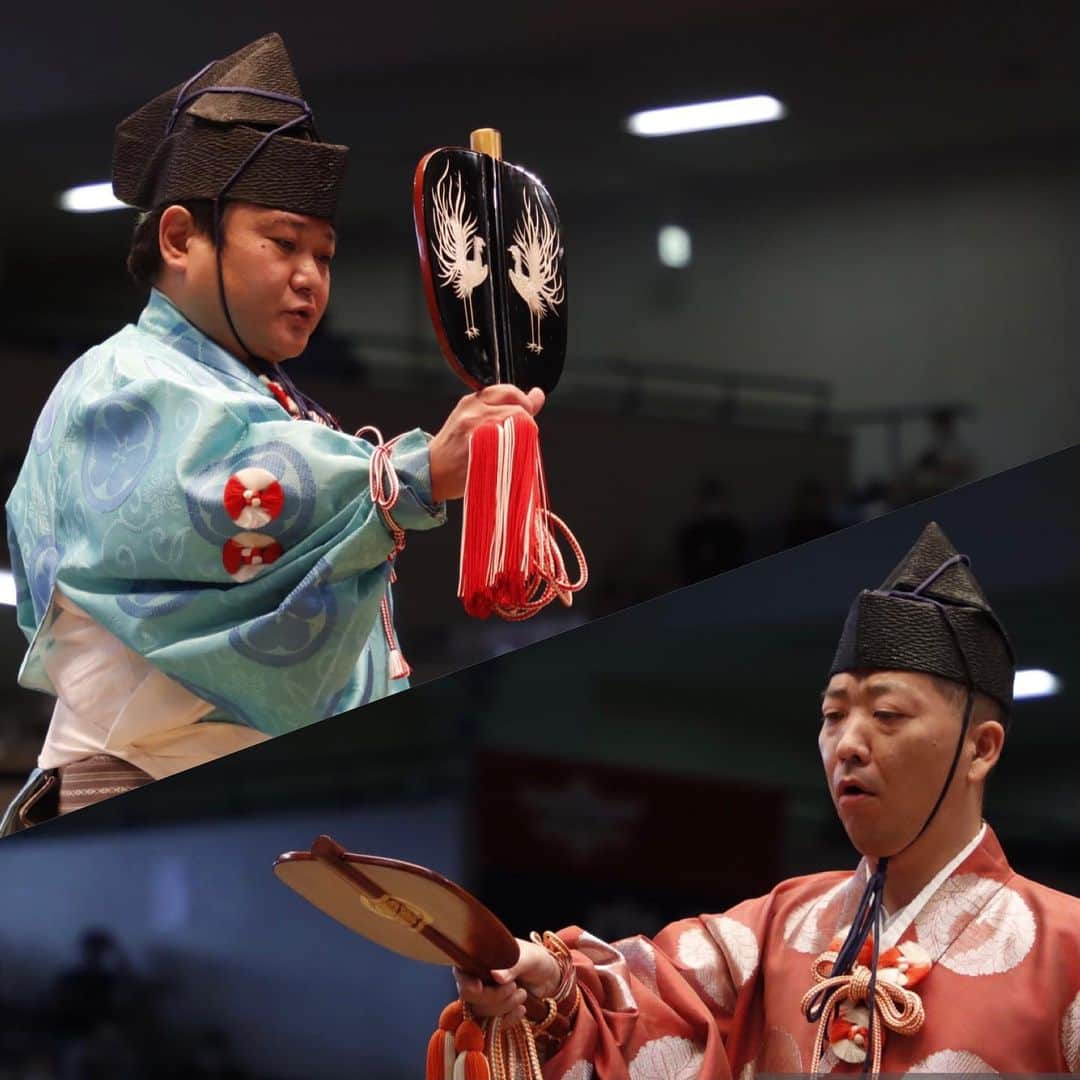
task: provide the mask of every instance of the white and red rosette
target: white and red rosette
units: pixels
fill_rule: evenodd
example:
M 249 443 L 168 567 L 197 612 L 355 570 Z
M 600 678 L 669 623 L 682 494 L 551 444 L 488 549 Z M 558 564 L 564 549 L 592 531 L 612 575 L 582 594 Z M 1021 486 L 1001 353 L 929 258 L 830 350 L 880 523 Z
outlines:
M 222 561 L 226 570 L 236 581 L 243 582 L 250 580 L 262 572 L 264 568 L 277 560 L 284 553 L 281 545 L 271 537 L 259 533 L 245 532 L 237 535 L 225 542 L 222 551 Z
M 833 977 L 830 973 L 843 940 L 838 936 L 811 967 L 819 986 L 830 983 L 837 992 L 834 999 L 835 1005 L 821 1019 L 827 1027 L 818 1047 L 827 1043 L 838 1060 L 852 1064 L 863 1063 L 873 1048 L 876 1062 L 880 1060 L 882 1028 L 902 1034 L 912 1034 L 921 1029 L 924 1013 L 921 1001 L 912 989 L 928 975 L 933 965 L 930 955 L 920 943 L 911 941 L 882 950 L 878 957 L 874 1003 L 867 1001 L 870 967 L 873 961 L 873 941 L 869 937 L 860 950 L 850 975 Z M 877 1046 L 872 1048 L 871 1008 L 877 1013 L 880 1033 Z M 804 998 L 804 1006 L 815 991 L 811 990 Z
M 279 516 L 284 506 L 284 492 L 277 478 L 267 470 L 255 466 L 239 470 L 230 476 L 224 487 L 223 496 L 224 507 L 232 520 L 243 529 L 252 529 L 264 526 Z
M 878 966 L 878 979 L 886 980 L 898 986 L 909 988 L 921 982 L 932 969 L 932 960 L 926 949 L 916 941 L 909 941 L 880 952 Z
M 859 1005 L 847 1000 L 842 1000 L 830 1021 L 828 1028 L 828 1043 L 837 1058 L 847 1063 L 861 1063 L 866 1059 L 869 1034 L 869 1009 L 864 1005 Z
M 911 987 L 922 981 L 932 968 L 932 960 L 925 947 L 913 940 L 881 950 L 878 957 L 877 978 L 902 987 Z M 869 969 L 873 959 L 873 938 L 871 934 L 860 948 L 855 964 Z M 838 954 L 843 944 L 843 935 L 835 937 L 827 951 Z

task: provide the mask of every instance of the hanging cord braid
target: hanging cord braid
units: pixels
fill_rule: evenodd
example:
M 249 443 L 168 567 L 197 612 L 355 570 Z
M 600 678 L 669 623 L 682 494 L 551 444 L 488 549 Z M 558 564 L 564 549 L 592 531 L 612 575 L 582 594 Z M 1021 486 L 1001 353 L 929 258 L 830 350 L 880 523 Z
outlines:
M 393 624 L 389 598 L 389 586 L 397 581 L 395 557 L 404 549 L 406 541 L 405 531 L 394 518 L 391 512 L 400 497 L 400 482 L 391 462 L 392 449 L 401 436 L 384 441 L 380 429 L 369 425 L 355 431 L 355 438 L 366 438 L 374 444 L 369 470 L 369 489 L 371 498 L 394 542 L 394 548 L 388 556 L 390 575 L 387 589 L 380 601 L 380 616 L 389 656 L 389 671 L 392 679 L 407 678 L 412 671 L 400 648 Z

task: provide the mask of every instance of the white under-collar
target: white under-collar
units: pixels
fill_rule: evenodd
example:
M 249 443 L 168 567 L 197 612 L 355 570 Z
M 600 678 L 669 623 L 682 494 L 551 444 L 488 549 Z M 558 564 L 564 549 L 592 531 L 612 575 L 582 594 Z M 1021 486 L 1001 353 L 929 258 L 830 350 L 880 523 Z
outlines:
M 893 947 L 911 924 L 918 916 L 929 900 L 943 883 L 968 857 L 977 848 L 984 838 L 987 824 L 984 822 L 973 839 L 966 844 L 920 891 L 910 902 L 891 914 L 884 915 L 884 927 L 879 948 L 882 950 Z

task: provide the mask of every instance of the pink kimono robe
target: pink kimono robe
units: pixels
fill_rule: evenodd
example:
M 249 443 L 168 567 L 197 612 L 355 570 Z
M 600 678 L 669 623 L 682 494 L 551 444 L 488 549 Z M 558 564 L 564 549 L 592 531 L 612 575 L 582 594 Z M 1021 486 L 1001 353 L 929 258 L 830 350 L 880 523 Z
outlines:
M 847 931 L 867 877 L 862 866 L 855 872 L 830 872 L 784 881 L 766 896 L 747 901 L 720 915 L 706 915 L 673 923 L 651 940 L 639 936 L 609 945 L 574 927 L 560 933 L 573 950 L 584 1001 L 571 1036 L 543 1070 L 547 1080 L 748 1080 L 756 1073 L 809 1071 L 817 1028 L 803 1017 L 799 1002 L 815 982 L 810 965 Z M 926 1018 L 917 1033 L 885 1030 L 881 1072 L 1080 1072 L 1080 901 L 1014 874 L 989 826 L 981 842 L 936 889 L 900 937 L 892 965 L 898 952 L 930 957 L 908 989 L 920 997 Z M 858 1073 L 863 1066 L 840 1059 L 851 1049 L 834 1030 L 835 1047 L 826 1042 L 819 1071 Z M 896 970 L 883 973 L 887 956 L 879 960 L 879 978 L 896 979 Z

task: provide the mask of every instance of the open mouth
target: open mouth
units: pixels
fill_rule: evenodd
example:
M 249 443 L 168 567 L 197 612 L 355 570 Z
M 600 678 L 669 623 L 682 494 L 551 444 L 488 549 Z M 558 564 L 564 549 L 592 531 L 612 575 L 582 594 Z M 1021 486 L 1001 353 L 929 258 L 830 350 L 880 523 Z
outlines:
M 842 780 L 837 787 L 837 798 L 842 800 L 870 796 L 872 793 L 857 782 L 853 780 Z

